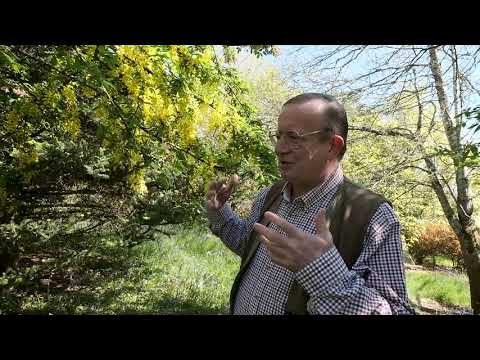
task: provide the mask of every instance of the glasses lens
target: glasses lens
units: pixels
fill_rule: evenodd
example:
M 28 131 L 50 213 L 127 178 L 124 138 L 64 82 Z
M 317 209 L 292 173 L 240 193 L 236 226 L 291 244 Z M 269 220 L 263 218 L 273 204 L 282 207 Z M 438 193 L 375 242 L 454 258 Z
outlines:
M 298 145 L 299 144 L 301 140 L 301 136 L 297 133 L 293 131 L 288 131 L 286 134 L 286 138 L 287 138 L 289 143 L 294 145 Z
M 276 132 L 274 136 L 277 141 L 280 141 L 283 135 L 285 141 L 290 142 L 297 142 L 301 139 L 301 135 L 293 131 L 288 131 L 285 133 Z

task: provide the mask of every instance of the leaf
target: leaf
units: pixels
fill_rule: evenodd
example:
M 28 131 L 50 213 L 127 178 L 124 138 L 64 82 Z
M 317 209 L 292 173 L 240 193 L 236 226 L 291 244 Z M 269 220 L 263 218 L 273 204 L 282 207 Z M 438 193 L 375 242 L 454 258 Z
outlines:
M 471 125 L 466 128 L 468 129 L 472 129 L 479 126 L 477 125 L 479 124 L 474 124 L 476 123 L 472 124 Z
M 103 87 L 105 87 L 107 89 L 114 90 L 116 89 L 114 85 L 109 81 L 105 79 L 102 79 L 101 83 Z

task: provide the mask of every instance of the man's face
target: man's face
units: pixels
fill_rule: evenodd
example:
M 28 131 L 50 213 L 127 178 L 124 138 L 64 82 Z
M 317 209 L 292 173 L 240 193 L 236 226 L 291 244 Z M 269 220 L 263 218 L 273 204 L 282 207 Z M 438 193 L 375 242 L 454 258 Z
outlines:
M 278 119 L 277 138 L 275 150 L 279 163 L 280 170 L 282 177 L 294 185 L 313 185 L 318 183 L 323 177 L 326 161 L 331 158 L 331 146 L 328 140 L 324 141 L 329 131 L 308 135 L 295 139 L 294 132 L 300 135 L 328 128 L 328 126 L 322 115 L 326 105 L 321 101 L 314 100 L 309 102 L 301 104 L 291 104 L 284 107 Z

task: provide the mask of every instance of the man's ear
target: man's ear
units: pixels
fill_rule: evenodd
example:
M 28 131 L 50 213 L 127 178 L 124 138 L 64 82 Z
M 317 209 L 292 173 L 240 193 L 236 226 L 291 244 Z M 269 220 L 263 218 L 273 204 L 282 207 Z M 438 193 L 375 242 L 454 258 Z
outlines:
M 338 158 L 343 148 L 344 144 L 344 139 L 339 135 L 334 134 L 336 135 L 333 135 L 330 141 L 331 146 L 329 152 L 332 156 L 332 160 L 334 158 Z

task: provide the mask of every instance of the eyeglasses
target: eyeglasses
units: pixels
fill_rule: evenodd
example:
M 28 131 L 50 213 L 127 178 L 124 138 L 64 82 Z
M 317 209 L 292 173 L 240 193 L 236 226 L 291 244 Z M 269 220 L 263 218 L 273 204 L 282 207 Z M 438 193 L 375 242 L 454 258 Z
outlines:
M 330 132 L 334 130 L 330 128 L 325 128 L 320 130 L 304 133 L 303 134 L 293 130 L 290 130 L 284 133 L 276 131 L 274 138 L 276 143 L 280 142 L 283 136 L 285 142 L 293 148 L 299 148 L 304 142 L 306 136 L 324 132 Z

